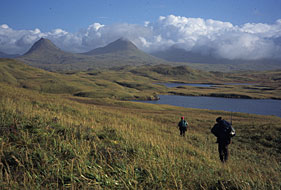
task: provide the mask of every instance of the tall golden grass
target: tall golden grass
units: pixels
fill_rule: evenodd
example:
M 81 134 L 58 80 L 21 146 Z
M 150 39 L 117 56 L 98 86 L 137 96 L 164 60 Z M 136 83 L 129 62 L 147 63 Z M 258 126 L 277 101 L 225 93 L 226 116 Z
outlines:
M 215 118 L 220 115 L 228 119 L 230 113 L 224 112 L 181 108 L 170 106 L 118 101 L 107 99 L 98 99 L 76 98 L 66 95 L 52 95 L 24 89 L 17 88 L 1 84 L 0 95 L 0 161 L 0 189 L 7 189 L 211 189 L 280 189 L 281 185 L 280 147 L 281 119 L 276 117 L 234 113 L 232 117 L 237 134 L 230 146 L 230 161 L 225 164 L 220 163 L 214 136 L 210 133 L 210 129 L 214 123 Z M 190 124 L 186 137 L 180 137 L 177 127 L 177 122 L 183 114 Z

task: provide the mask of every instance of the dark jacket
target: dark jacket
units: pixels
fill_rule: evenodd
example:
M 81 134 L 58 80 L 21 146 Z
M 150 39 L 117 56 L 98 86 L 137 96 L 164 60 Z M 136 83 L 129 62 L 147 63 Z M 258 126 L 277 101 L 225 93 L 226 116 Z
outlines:
M 223 120 L 220 121 L 214 125 L 212 129 L 211 128 L 211 132 L 217 137 L 217 142 L 220 143 L 224 143 L 229 144 L 231 140 L 230 132 L 231 132 L 231 126 L 227 121 Z M 229 125 L 230 127 L 228 127 Z

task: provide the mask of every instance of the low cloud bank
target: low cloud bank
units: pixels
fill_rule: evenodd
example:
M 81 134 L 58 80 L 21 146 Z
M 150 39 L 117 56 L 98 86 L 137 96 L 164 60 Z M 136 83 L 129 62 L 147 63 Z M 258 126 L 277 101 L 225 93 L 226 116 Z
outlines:
M 128 39 L 135 43 L 139 48 L 147 52 L 163 50 L 172 46 L 176 46 L 191 51 L 199 53 L 206 54 L 229 59 L 242 59 L 251 60 L 265 58 L 281 59 L 281 18 L 272 24 L 258 23 L 247 23 L 240 26 L 236 26 L 229 22 L 225 22 L 209 19 L 205 20 L 201 18 L 190 18 L 172 15 L 164 17 L 162 15 L 156 22 L 146 22 L 142 25 L 129 24 L 125 23 L 109 25 L 104 25 L 100 23 L 94 23 L 76 33 L 71 33 L 61 29 L 56 29 L 49 32 L 42 32 L 37 28 L 33 30 L 15 30 L 11 28 L 6 24 L 0 25 L 0 51 L 12 54 L 24 54 L 32 45 L 32 44 L 42 37 L 50 39 L 53 42 L 60 48 L 66 51 L 75 52 L 85 52 L 98 47 L 104 46 L 117 39 L 123 37 Z

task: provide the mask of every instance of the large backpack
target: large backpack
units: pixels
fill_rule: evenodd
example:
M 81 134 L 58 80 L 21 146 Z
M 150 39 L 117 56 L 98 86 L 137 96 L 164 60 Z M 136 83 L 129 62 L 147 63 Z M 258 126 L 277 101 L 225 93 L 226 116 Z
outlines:
M 236 134 L 235 129 L 232 127 L 230 123 L 224 120 L 222 120 L 218 123 L 220 124 L 215 124 L 215 125 L 211 130 L 212 133 L 217 137 L 227 137 L 225 136 L 234 137 Z
M 186 121 L 185 120 L 181 120 L 179 123 L 179 127 L 182 128 L 187 128 L 187 124 L 188 125 Z
M 230 123 L 225 120 L 221 120 L 220 124 L 224 126 L 224 133 L 228 135 L 230 136 L 228 137 L 234 137 L 236 134 L 235 130 Z

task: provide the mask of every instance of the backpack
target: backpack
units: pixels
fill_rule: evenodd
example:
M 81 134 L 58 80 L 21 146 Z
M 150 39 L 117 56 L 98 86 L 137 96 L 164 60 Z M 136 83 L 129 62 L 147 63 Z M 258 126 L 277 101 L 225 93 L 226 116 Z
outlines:
M 185 120 L 181 120 L 179 123 L 179 127 L 183 128 L 187 128 L 187 122 Z
M 225 136 L 234 137 L 236 134 L 235 129 L 232 127 L 230 123 L 224 120 L 221 120 L 219 123 L 215 124 L 213 128 L 212 127 L 211 132 L 217 137 L 227 137 Z M 221 127 L 222 126 L 224 127 Z
M 228 135 L 230 136 L 228 137 L 234 137 L 236 134 L 235 130 L 230 123 L 225 120 L 221 120 L 220 124 L 224 126 L 224 133 Z

